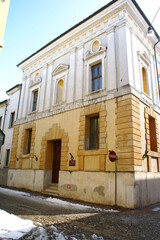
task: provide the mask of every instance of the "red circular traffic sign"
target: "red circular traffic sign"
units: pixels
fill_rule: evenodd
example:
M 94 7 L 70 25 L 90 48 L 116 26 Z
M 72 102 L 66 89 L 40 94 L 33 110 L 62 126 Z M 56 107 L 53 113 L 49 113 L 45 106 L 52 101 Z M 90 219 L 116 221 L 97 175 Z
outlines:
M 117 156 L 115 152 L 113 151 L 109 151 L 109 158 L 111 162 L 115 162 L 117 160 Z

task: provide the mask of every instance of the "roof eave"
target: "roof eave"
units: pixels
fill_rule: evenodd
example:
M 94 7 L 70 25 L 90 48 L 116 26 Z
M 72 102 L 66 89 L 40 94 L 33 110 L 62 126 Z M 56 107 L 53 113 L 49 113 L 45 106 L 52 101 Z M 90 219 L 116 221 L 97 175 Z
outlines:
M 18 84 L 14 86 L 8 90 L 6 92 L 7 95 L 10 95 L 13 90 L 17 88 L 17 90 L 21 88 L 22 84 Z
M 120 0 L 113 0 L 107 4 L 92 14 L 90 15 L 86 18 L 75 25 L 60 35 L 48 43 L 38 50 L 22 61 L 18 64 L 17 63 L 17 67 L 18 67 L 31 58 L 41 51 L 43 50 L 50 45 L 55 42 L 62 37 L 84 23 L 96 15 L 110 6 L 116 2 Z M 151 23 L 142 10 L 139 6 L 137 2 L 135 0 L 131 0 L 131 1 L 137 9 L 138 11 L 144 19 L 148 25 L 149 26 L 151 26 L 157 38 L 159 39 L 160 37 L 154 28 Z

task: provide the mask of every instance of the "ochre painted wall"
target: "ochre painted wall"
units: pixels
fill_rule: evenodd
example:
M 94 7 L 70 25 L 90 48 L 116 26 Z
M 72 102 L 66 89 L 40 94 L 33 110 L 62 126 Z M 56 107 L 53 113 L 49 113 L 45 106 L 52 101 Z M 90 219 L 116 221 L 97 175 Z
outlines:
M 141 104 L 137 98 L 130 94 L 119 98 L 96 104 L 58 114 L 23 124 L 15 126 L 14 131 L 11 160 L 10 167 L 13 168 L 46 169 L 51 169 L 51 164 L 47 163 L 47 157 L 49 162 L 52 160 L 48 151 L 52 152 L 51 149 L 47 151 L 49 141 L 57 140 L 61 139 L 61 170 L 99 171 L 114 171 L 115 167 L 114 163 L 110 162 L 108 156 L 108 151 L 113 150 L 117 153 L 118 159 L 118 171 L 128 171 L 134 172 L 136 167 L 142 168 L 142 156 L 145 149 L 141 140 L 144 139 L 147 143 L 146 150 L 150 151 L 149 136 L 148 116 L 150 115 L 156 119 L 156 128 L 158 144 L 158 153 L 159 151 L 159 133 L 158 116 L 154 111 L 144 107 L 143 114 L 140 114 Z M 85 150 L 85 126 L 86 116 L 99 113 L 100 122 L 99 131 L 99 138 L 100 146 L 98 150 Z M 31 154 L 27 155 L 23 153 L 25 138 L 25 129 L 32 128 Z M 69 167 L 69 163 L 70 157 L 69 153 L 71 153 L 76 161 L 76 166 Z M 156 155 L 149 151 L 150 156 L 155 157 L 159 157 L 159 154 Z M 146 141 L 143 136 L 146 132 Z M 15 156 L 19 157 L 17 162 Z M 145 127 L 145 131 L 141 131 Z

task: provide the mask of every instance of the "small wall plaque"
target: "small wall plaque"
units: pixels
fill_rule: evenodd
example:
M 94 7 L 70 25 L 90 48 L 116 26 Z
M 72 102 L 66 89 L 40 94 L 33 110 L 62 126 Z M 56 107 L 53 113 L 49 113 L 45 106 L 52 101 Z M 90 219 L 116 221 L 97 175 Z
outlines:
M 76 165 L 76 161 L 72 159 L 70 160 L 69 161 L 69 166 L 75 166 Z

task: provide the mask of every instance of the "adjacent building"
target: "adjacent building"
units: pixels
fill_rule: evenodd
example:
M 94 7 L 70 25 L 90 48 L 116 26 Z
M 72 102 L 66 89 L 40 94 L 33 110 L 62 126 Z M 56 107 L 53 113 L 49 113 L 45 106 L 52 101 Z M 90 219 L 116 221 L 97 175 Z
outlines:
M 21 84 L 17 84 L 17 85 L 13 87 L 6 92 L 9 97 L 10 98 L 2 102 L 0 102 L 0 127 L 1 131 L 5 134 L 4 143 L 0 148 L 0 185 L 7 186 L 8 169 L 10 160 L 10 156 L 12 143 L 13 131 L 14 123 L 16 122 L 18 113 L 19 105 L 21 90 Z
M 154 46 L 159 37 L 155 30 L 152 37 L 147 37 L 147 30 L 151 25 L 147 18 L 134 0 L 114 0 L 49 43 L 17 65 L 24 72 L 18 117 L 14 129 L 10 163 L 8 174 L 8 186 L 52 193 L 64 197 L 97 203 L 111 205 L 115 205 L 115 164 L 109 160 L 109 151 L 114 150 L 117 155 L 117 205 L 132 208 L 143 206 L 160 201 L 160 113 L 159 80 L 156 73 L 156 65 L 154 53 Z M 157 44 L 157 66 L 160 67 L 160 50 Z
M 10 0 L 0 0 L 0 21 L 1 25 L 0 30 L 0 51 L 4 44 L 4 36 L 7 19 L 8 13 L 9 8 Z

